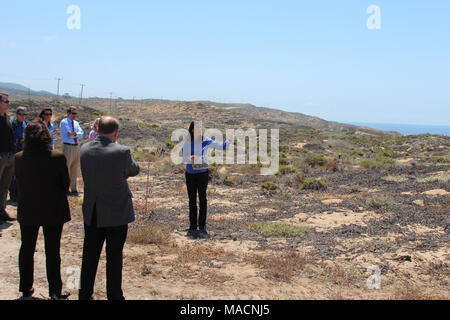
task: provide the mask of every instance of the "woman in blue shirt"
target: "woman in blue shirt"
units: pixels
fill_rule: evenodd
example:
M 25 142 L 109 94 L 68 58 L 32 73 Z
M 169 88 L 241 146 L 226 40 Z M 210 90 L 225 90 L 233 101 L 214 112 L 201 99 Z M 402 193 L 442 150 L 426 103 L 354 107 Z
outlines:
M 42 110 L 39 116 L 43 121 L 45 123 L 51 134 L 52 142 L 51 140 L 50 148 L 53 152 L 54 148 L 54 125 L 52 122 L 52 114 L 53 116 L 52 109 L 50 108 L 46 108 Z
M 186 182 L 189 199 L 189 205 L 190 227 L 188 233 L 189 237 L 198 238 L 208 238 L 209 236 L 206 230 L 207 204 L 207 189 L 209 178 L 209 174 L 207 157 L 207 150 L 210 148 L 226 150 L 227 142 L 220 144 L 209 138 L 203 138 L 202 132 L 195 127 L 195 123 L 191 122 L 189 129 L 189 135 L 184 143 L 182 151 L 184 163 L 186 163 Z M 199 215 L 197 219 L 197 192 L 199 196 Z M 199 231 L 196 230 L 199 226 Z

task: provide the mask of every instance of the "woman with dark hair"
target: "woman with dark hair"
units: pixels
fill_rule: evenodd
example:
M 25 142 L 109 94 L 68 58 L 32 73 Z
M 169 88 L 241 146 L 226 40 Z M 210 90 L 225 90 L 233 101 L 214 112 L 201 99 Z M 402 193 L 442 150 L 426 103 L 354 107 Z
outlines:
M 39 117 L 46 125 L 51 134 L 52 141 L 51 142 L 50 146 L 51 150 L 54 150 L 54 125 L 52 122 L 52 117 L 53 113 L 51 108 L 46 108 L 42 110 L 39 116 Z
M 207 189 L 209 178 L 209 166 L 207 158 L 207 150 L 210 148 L 226 150 L 227 142 L 221 144 L 207 137 L 204 138 L 201 130 L 195 126 L 195 122 L 191 122 L 189 129 L 189 135 L 187 136 L 182 149 L 184 163 L 186 163 L 186 182 L 189 199 L 189 205 L 190 227 L 187 233 L 188 237 L 197 238 L 210 238 L 206 230 L 207 206 Z M 197 192 L 199 197 L 199 214 L 197 218 Z M 197 231 L 197 226 L 200 229 Z
M 50 146 L 52 139 L 48 126 L 41 120 L 36 120 L 26 125 L 23 151 L 15 155 L 15 174 L 19 191 L 17 218 L 20 224 L 21 236 L 21 246 L 19 256 L 20 290 L 23 299 L 31 299 L 34 292 L 33 286 L 34 270 L 34 255 L 39 229 L 42 225 L 44 234 L 47 276 L 49 287 L 49 295 L 52 300 L 67 300 L 68 294 L 62 293 L 62 285 L 60 269 L 61 262 L 60 255 L 60 241 L 64 223 L 70 221 L 70 211 L 67 198 L 67 192 L 70 182 L 65 156 L 61 152 L 51 151 Z
M 89 141 L 93 141 L 99 136 L 98 127 L 101 119 L 99 118 L 97 118 L 94 122 L 92 126 L 92 130 L 91 131 L 89 134 Z

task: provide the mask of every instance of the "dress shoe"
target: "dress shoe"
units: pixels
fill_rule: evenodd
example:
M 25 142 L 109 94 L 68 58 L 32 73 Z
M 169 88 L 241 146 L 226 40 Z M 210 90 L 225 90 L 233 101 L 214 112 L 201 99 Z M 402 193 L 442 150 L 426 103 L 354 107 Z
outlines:
M 65 293 L 57 294 L 52 294 L 50 297 L 51 300 L 67 300 L 70 295 L 70 293 L 63 292 Z
M 32 289 L 26 292 L 23 292 L 22 295 L 21 300 L 33 300 L 33 295 L 35 291 L 33 287 Z

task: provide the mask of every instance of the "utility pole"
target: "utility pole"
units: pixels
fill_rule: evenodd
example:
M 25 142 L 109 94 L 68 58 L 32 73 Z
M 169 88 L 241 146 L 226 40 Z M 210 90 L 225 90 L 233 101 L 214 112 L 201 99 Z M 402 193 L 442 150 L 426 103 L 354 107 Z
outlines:
M 31 87 L 29 84 L 28 89 L 28 95 L 29 105 L 32 106 L 31 93 Z
M 59 97 L 60 87 L 60 82 L 64 79 L 60 78 L 56 78 L 57 82 L 58 80 L 57 91 L 57 97 Z
M 110 115 L 112 115 L 112 100 L 113 92 L 110 92 Z
M 80 84 L 81 88 L 80 99 L 79 105 L 81 105 L 82 100 L 83 96 L 83 90 L 86 85 L 84 84 Z

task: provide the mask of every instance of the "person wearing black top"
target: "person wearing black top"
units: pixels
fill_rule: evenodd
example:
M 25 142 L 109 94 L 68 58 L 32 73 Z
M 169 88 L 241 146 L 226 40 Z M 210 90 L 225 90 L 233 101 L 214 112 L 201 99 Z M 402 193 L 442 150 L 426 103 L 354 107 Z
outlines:
M 7 113 L 10 103 L 8 94 L 4 93 L 0 93 L 0 225 L 4 222 L 16 220 L 7 215 L 6 209 L 6 201 L 9 189 L 14 172 L 14 134 L 12 125 Z
M 34 278 L 34 256 L 40 227 L 44 232 L 46 262 L 49 296 L 52 300 L 66 300 L 70 294 L 62 292 L 60 245 L 62 232 L 64 224 L 71 220 L 67 194 L 70 182 L 66 160 L 64 154 L 50 150 L 51 136 L 46 124 L 39 120 L 35 120 L 26 127 L 25 132 L 24 151 L 15 154 L 15 175 L 19 191 L 17 217 L 20 225 L 21 245 L 19 256 L 19 270 L 20 278 L 19 291 L 23 293 L 22 299 L 32 299 Z

